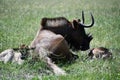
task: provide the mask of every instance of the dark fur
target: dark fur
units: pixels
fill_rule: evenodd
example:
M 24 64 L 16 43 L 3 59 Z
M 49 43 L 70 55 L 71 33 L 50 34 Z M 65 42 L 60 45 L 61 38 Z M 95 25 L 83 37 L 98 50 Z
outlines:
M 83 51 L 89 49 L 89 45 L 91 40 L 92 40 L 93 37 L 90 35 L 86 34 L 84 27 L 80 25 L 80 20 L 74 20 L 71 22 L 66 19 L 67 18 L 62 17 L 58 17 L 56 18 L 43 18 L 41 22 L 41 26 L 42 26 L 41 30 L 42 30 L 46 29 L 51 31 L 57 34 L 61 34 L 63 37 L 64 35 L 64 37 L 70 46 L 70 48 L 72 48 L 74 50 L 81 50 Z

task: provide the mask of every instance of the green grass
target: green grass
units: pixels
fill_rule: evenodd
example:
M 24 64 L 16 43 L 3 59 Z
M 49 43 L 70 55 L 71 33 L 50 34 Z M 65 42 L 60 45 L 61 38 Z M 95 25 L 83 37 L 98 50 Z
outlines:
M 36 62 L 32 64 L 26 61 L 26 63 L 22 65 L 13 64 L 7 63 L 9 64 L 4 64 L 0 61 L 0 79 L 5 80 L 40 80 L 38 79 L 45 80 L 120 80 L 120 4 L 119 6 L 120 1 L 118 0 L 66 0 L 0 0 L 0 52 L 6 49 L 16 47 L 23 43 L 29 45 L 34 38 L 38 29 L 39 29 L 40 25 L 41 18 L 46 17 L 52 17 L 63 16 L 70 20 L 81 18 L 81 13 L 83 9 L 85 13 L 85 24 L 89 24 L 91 20 L 90 17 L 89 12 L 93 13 L 95 19 L 95 23 L 94 27 L 87 29 L 86 30 L 86 31 L 92 33 L 94 38 L 91 42 L 91 48 L 101 46 L 109 48 L 110 50 L 113 54 L 113 59 L 109 61 L 109 60 L 105 61 L 101 60 L 89 61 L 83 61 L 86 56 L 88 52 L 87 51 L 83 52 L 82 51 L 76 52 L 80 57 L 75 63 L 71 64 L 59 65 L 69 74 L 65 76 L 56 76 L 50 71 L 48 71 L 48 73 L 44 72 L 47 68 L 42 62 Z M 42 74 L 40 70 L 43 70 Z

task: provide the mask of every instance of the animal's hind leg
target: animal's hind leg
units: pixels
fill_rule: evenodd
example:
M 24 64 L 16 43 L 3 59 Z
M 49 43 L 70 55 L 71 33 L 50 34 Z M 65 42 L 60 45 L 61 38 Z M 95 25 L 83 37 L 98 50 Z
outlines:
M 50 67 L 56 75 L 66 75 L 66 72 L 60 68 L 55 64 L 54 64 L 50 58 L 48 57 L 46 57 L 45 60 L 49 68 Z
M 8 49 L 6 50 L 1 53 L 0 54 L 0 61 L 4 61 L 4 63 L 6 63 L 11 60 L 14 55 L 13 51 L 14 52 L 12 49 Z
M 51 52 L 41 47 L 39 50 L 39 56 L 46 64 L 47 62 L 47 66 L 52 69 L 55 74 L 58 75 L 65 75 L 67 73 L 65 71 L 60 68 L 55 64 L 52 62 L 51 58 L 48 57 L 48 55 L 53 54 Z

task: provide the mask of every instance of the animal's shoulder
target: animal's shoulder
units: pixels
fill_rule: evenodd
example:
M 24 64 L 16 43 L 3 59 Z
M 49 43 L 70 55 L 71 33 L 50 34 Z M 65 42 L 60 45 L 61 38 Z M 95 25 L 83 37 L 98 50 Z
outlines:
M 55 27 L 67 25 L 70 23 L 65 17 L 57 17 L 53 18 L 42 18 L 41 23 L 42 27 Z

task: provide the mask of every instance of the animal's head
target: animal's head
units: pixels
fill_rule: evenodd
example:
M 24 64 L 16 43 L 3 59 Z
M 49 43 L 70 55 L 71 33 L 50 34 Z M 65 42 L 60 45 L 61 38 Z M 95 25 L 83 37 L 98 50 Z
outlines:
M 92 35 L 88 34 L 86 34 L 85 29 L 85 28 L 89 28 L 93 26 L 94 24 L 94 19 L 91 13 L 92 23 L 88 26 L 84 25 L 84 14 L 82 11 L 82 21 L 83 19 L 82 24 L 80 20 L 81 19 L 75 20 L 73 20 L 72 23 L 72 29 L 68 39 L 71 46 L 71 48 L 72 46 L 74 50 L 80 50 L 84 51 L 88 49 L 89 49 L 90 42 L 93 38 Z
M 30 52 L 30 50 L 34 50 L 36 48 L 30 48 L 27 46 L 23 44 L 24 45 L 22 45 L 18 48 L 13 48 L 13 50 L 18 51 L 20 52 L 22 56 L 21 55 L 21 59 L 26 59 L 28 56 Z
M 112 58 L 112 54 L 109 50 L 109 49 L 102 47 L 97 47 L 99 48 L 94 48 L 91 50 L 90 51 L 88 55 L 88 57 L 92 58 L 90 59 L 98 58 L 107 59 L 111 59 Z

